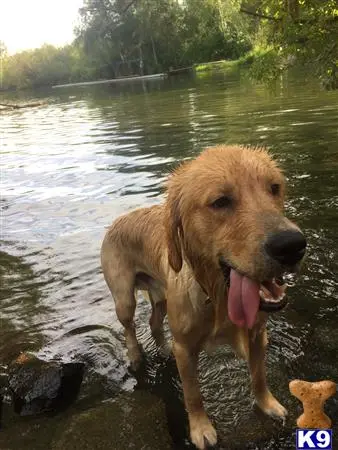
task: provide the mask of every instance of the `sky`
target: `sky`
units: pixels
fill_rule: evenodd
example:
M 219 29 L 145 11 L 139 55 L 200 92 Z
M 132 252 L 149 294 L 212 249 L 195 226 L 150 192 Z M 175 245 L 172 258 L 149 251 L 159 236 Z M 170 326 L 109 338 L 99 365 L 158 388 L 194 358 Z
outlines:
M 83 5 L 83 0 L 0 0 L 0 40 L 4 42 L 10 54 L 23 50 L 35 48 L 39 47 L 45 43 L 61 46 L 72 41 L 74 37 L 73 29 L 77 22 L 78 14 L 78 9 Z

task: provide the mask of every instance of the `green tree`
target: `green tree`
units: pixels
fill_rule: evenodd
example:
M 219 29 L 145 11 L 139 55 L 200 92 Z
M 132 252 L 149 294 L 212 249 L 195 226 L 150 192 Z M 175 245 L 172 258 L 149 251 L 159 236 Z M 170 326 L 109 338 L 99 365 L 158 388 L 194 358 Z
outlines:
M 258 0 L 243 3 L 239 9 L 242 13 L 251 17 L 255 20 L 260 20 L 256 38 L 260 38 L 260 46 L 264 41 L 266 46 L 270 48 L 269 57 L 262 61 L 258 61 L 258 65 L 262 72 L 267 69 L 271 68 L 272 61 L 281 68 L 287 67 L 292 63 L 297 62 L 306 67 L 320 78 L 325 86 L 329 88 L 338 87 L 338 6 L 336 0 Z M 272 58 L 271 48 L 275 56 Z
M 202 62 L 224 59 L 237 59 L 253 48 L 246 61 L 252 63 L 251 72 L 255 77 L 270 80 L 276 78 L 281 71 L 295 63 L 307 67 L 320 78 L 326 87 L 338 87 L 338 13 L 337 0 L 99 0 L 85 0 L 79 12 L 80 24 L 76 30 L 76 38 L 72 45 L 61 48 L 45 45 L 39 49 L 22 52 L 8 57 L 4 44 L 0 44 L 2 88 L 20 88 L 87 80 L 118 77 L 128 75 L 147 74 Z
M 2 88 L 24 88 L 51 85 L 84 79 L 88 79 L 91 75 L 84 53 L 76 44 L 59 48 L 49 45 L 45 45 L 38 49 L 20 52 L 11 56 L 5 55 L 2 59 Z
M 251 47 L 247 32 L 247 28 L 243 27 L 243 23 L 249 23 L 249 19 L 241 17 L 238 10 L 231 4 L 232 16 L 224 14 L 224 9 L 221 2 L 216 0 L 187 0 L 179 2 L 175 0 L 141 0 L 128 3 L 111 0 L 86 0 L 84 5 L 80 12 L 81 18 L 81 24 L 78 30 L 78 40 L 83 42 L 86 53 L 96 67 L 99 75 L 119 75 L 116 69 L 118 61 L 127 63 L 138 59 L 147 74 L 159 70 L 166 70 L 170 67 L 182 66 L 196 62 L 225 58 L 236 58 Z M 233 21 L 235 15 L 237 21 Z

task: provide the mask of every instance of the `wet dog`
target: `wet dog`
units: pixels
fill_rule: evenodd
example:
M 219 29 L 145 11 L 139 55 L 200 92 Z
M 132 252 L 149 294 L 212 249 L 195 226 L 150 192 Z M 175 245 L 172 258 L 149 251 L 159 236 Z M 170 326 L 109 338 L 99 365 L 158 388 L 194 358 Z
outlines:
M 285 179 L 276 163 L 264 149 L 233 146 L 217 146 L 205 150 L 196 159 L 182 164 L 168 179 L 166 201 L 161 205 L 136 210 L 118 218 L 107 232 L 102 247 L 101 257 L 104 276 L 115 301 L 117 316 L 124 328 L 129 358 L 134 369 L 141 361 L 141 352 L 136 337 L 133 319 L 136 305 L 135 290 L 147 290 L 152 306 L 150 324 L 153 335 L 160 346 L 165 347 L 161 324 L 166 313 L 173 338 L 173 349 L 183 387 L 185 403 L 189 419 L 191 440 L 200 450 L 217 442 L 216 432 L 204 409 L 198 381 L 197 363 L 200 350 L 214 344 L 226 343 L 231 345 L 239 355 L 247 360 L 251 376 L 252 390 L 257 404 L 266 414 L 283 417 L 287 412 L 267 388 L 264 359 L 267 341 L 266 324 L 268 313 L 282 309 L 285 305 L 283 273 L 297 270 L 305 253 L 306 241 L 300 229 L 284 216 Z

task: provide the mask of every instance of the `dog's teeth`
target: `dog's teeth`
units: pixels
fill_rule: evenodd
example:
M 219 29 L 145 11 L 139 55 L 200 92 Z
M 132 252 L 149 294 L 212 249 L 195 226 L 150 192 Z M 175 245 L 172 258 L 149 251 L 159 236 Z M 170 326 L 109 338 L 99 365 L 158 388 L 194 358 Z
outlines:
M 282 301 L 285 295 L 285 293 L 281 294 L 277 299 L 275 299 L 271 297 L 266 297 L 266 296 L 262 290 L 260 290 L 259 293 L 262 299 L 266 302 L 274 303 L 278 303 Z

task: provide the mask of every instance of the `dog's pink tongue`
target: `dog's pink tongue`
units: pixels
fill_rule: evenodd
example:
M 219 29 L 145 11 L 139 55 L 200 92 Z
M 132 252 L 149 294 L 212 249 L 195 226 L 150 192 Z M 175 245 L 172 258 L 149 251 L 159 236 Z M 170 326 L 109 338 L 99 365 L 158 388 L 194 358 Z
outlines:
M 259 308 L 260 298 L 259 292 L 260 288 L 260 284 L 240 274 L 231 268 L 230 279 L 230 286 L 228 296 L 228 314 L 230 319 L 235 325 L 251 329 L 255 322 L 257 313 Z

